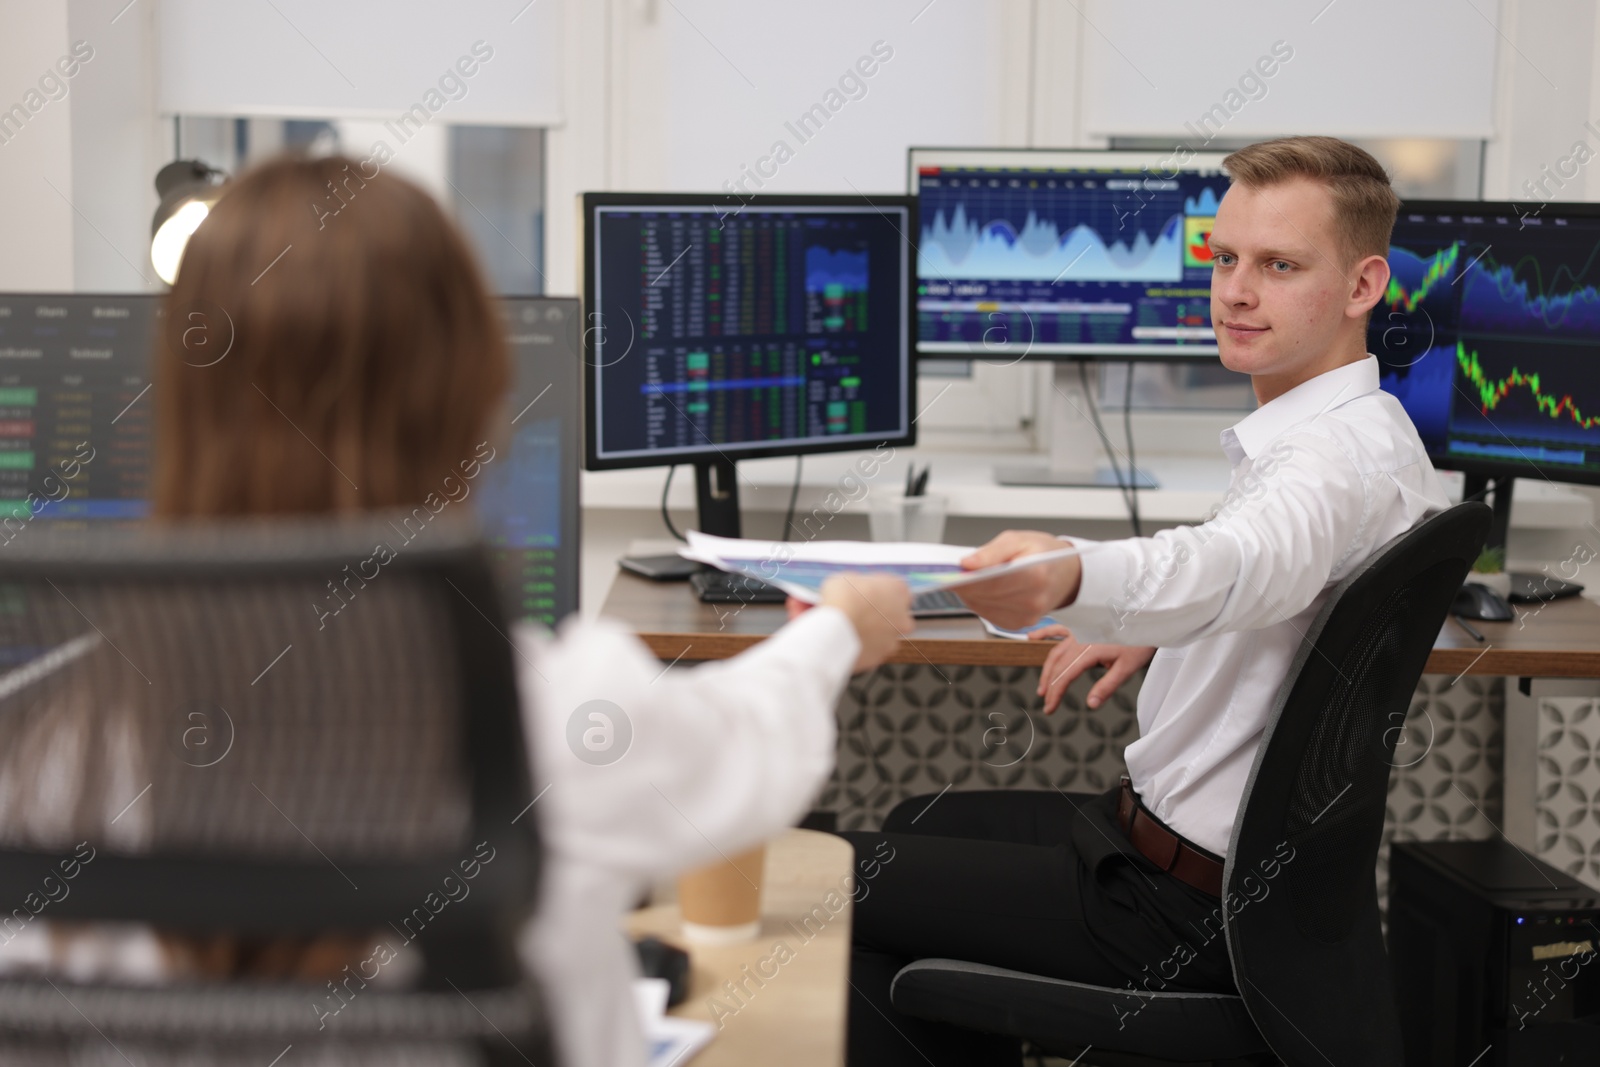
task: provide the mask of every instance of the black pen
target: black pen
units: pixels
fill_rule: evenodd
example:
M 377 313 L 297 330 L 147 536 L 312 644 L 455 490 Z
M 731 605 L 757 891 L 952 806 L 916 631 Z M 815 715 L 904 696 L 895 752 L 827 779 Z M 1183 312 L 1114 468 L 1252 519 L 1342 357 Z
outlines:
M 1485 636 L 1470 625 L 1459 615 L 1452 614 L 1451 616 L 1456 622 L 1470 637 L 1479 642 L 1485 641 Z

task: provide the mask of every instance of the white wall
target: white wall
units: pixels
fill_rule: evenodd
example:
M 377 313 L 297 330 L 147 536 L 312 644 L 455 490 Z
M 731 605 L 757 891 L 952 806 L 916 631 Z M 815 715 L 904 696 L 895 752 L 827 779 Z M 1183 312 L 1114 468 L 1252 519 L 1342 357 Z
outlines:
M 66 4 L 71 41 L 85 40 L 95 53 L 73 81 L 70 97 L 71 189 L 77 213 L 72 235 L 73 261 L 72 287 L 82 292 L 138 292 L 162 288 L 149 260 L 150 225 L 158 203 L 153 175 L 171 156 L 170 126 L 156 121 L 154 90 L 153 8 L 147 2 L 126 6 L 128 0 L 76 0 Z
M 1600 155 L 1600 134 L 1585 125 L 1592 122 L 1600 130 L 1600 80 L 1596 76 L 1600 45 L 1600 23 L 1593 0 L 1501 0 L 1503 37 L 1497 57 L 1496 130 L 1485 151 L 1485 198 L 1526 200 L 1531 196 L 1525 184 L 1543 181 L 1555 200 L 1600 200 L 1600 165 L 1592 161 L 1582 168 L 1563 163 L 1579 140 Z M 1545 196 L 1536 193 L 1535 204 Z
M 1007 63 L 1007 43 L 1023 28 L 1010 17 L 1025 12 L 1025 5 L 978 0 L 894 0 L 872 4 L 840 0 L 815 0 L 755 19 L 746 0 L 701 0 L 660 9 L 653 20 L 635 19 L 625 23 L 632 50 L 660 47 L 672 60 L 661 83 L 632 84 L 624 105 L 631 128 L 656 135 L 626 142 L 634 150 L 624 155 L 625 181 L 646 187 L 694 190 L 739 188 L 748 192 L 905 192 L 907 146 L 950 143 L 1021 144 L 1025 135 L 1021 70 Z M 789 162 L 763 164 L 774 176 L 763 179 L 754 169 L 779 146 L 794 153 Z M 819 104 L 832 111 L 827 117 L 808 111 Z
M 417 103 L 451 121 L 490 125 L 544 125 L 561 121 L 562 105 L 558 66 L 563 4 L 522 0 L 441 4 L 434 0 L 289 0 L 221 4 L 215 0 L 151 0 L 157 6 L 158 104 L 167 113 L 279 117 L 395 119 Z
M 0 290 L 16 291 L 126 292 L 160 288 L 149 265 L 150 222 L 156 206 L 153 174 L 170 155 L 168 139 L 154 112 L 152 78 L 151 4 L 119 0 L 0 0 L 0 108 L 25 100 L 25 93 L 77 46 L 75 74 L 65 80 L 65 96 L 46 102 L 9 143 L 0 144 L 0 231 Z
M 41 92 L 35 99 L 40 105 L 17 130 L 14 121 L 4 127 L 8 139 L 0 145 L 0 248 L 0 289 L 11 291 L 70 291 L 73 287 L 73 243 L 76 224 L 72 209 L 71 104 L 74 78 L 64 99 L 48 101 Z M 63 0 L 0 0 L 0 109 L 24 106 L 29 90 L 38 91 L 38 82 L 69 49 L 67 3 Z
M 1358 139 L 1426 136 L 1481 139 L 1489 134 L 1497 15 L 1494 0 L 1405 0 L 1401 3 L 1258 0 L 1141 0 L 1083 0 L 1084 18 L 1092 23 L 1085 68 L 1088 129 L 1107 135 L 1180 136 L 1192 143 L 1213 135 L 1250 139 L 1292 133 L 1314 133 Z
M 568 127 L 551 134 L 549 235 L 551 283 L 576 291 L 573 195 L 585 189 L 707 190 L 737 178 L 780 138 L 788 139 L 796 155 L 765 183 L 765 192 L 902 190 L 905 146 L 910 143 L 1099 147 L 1107 138 L 1090 130 L 1098 76 L 1109 46 L 1093 11 L 1115 10 L 1118 34 L 1131 19 L 1150 34 L 1175 25 L 1155 6 L 1062 4 L 1032 0 L 899 0 L 869 5 L 832 0 L 802 7 L 730 0 L 598 0 L 572 6 L 566 29 Z M 1492 71 L 1461 75 L 1476 101 L 1492 83 L 1494 129 L 1485 153 L 1487 197 L 1522 195 L 1522 183 L 1558 166 L 1584 136 L 1600 157 L 1600 135 L 1585 130 L 1589 118 L 1600 128 L 1600 21 L 1591 0 L 1476 0 L 1472 6 L 1431 4 L 1455 36 L 1476 41 L 1492 33 Z M 799 146 L 783 125 L 826 91 L 847 62 L 880 38 L 896 50 L 860 100 L 847 103 L 817 138 Z M 1311 24 L 1321 5 L 1295 5 L 1302 59 L 1317 59 L 1316 44 L 1341 26 L 1359 25 L 1380 36 L 1391 23 L 1388 0 L 1340 0 Z M 1196 110 L 1230 86 L 1232 69 L 1216 60 L 1216 49 L 1190 27 L 1182 31 L 1190 58 L 1182 71 L 1161 66 L 1159 84 L 1190 84 Z M 1330 95 L 1320 81 L 1315 102 L 1295 92 L 1293 61 L 1283 68 L 1260 105 L 1290 112 L 1279 133 L 1313 132 L 1303 110 Z M 1379 65 L 1371 49 L 1349 58 L 1352 82 L 1383 85 L 1405 54 Z M 1600 199 L 1600 165 L 1591 163 L 1559 190 L 1563 199 Z M 1153 94 L 1139 128 L 1181 131 L 1182 115 Z M 1220 41 L 1238 38 L 1238 21 L 1217 17 L 1212 24 Z M 1136 37 L 1124 50 L 1153 64 L 1158 52 Z M 1406 35 L 1416 49 L 1438 47 L 1441 32 Z M 1438 136 L 1426 122 L 1416 120 L 1410 136 Z M 1362 117 L 1331 133 L 1381 124 Z M 1396 98 L 1392 115 L 1418 114 Z
M 1025 144 L 1028 137 L 1031 4 L 1025 0 L 895 0 L 872 4 L 835 0 L 799 5 L 713 0 L 599 0 L 568 6 L 565 89 L 569 122 L 549 135 L 548 276 L 556 292 L 578 290 L 575 196 L 585 190 L 715 191 L 737 182 L 782 140 L 794 155 L 786 162 L 764 164 L 771 177 L 744 180 L 746 192 L 905 192 L 905 149 L 912 144 Z M 841 92 L 827 121 L 804 141 L 786 126 L 836 88 L 841 77 L 878 42 L 892 53 L 848 100 Z
M 870 5 L 833 0 L 804 7 L 718 0 L 590 0 L 565 4 L 562 90 L 569 121 L 549 133 L 547 272 L 553 293 L 577 291 L 574 196 L 585 189 L 704 188 L 735 177 L 785 134 L 784 125 L 833 85 L 846 64 L 881 38 L 896 52 L 869 82 L 865 98 L 848 102 L 767 186 L 773 190 L 903 188 L 903 146 L 913 141 L 1074 147 L 1104 143 L 1086 132 L 1087 54 L 1097 36 L 1077 5 L 1021 0 L 898 0 Z M 89 40 L 97 52 L 70 84 L 66 100 L 48 102 L 13 141 L 0 145 L 0 192 L 11 209 L 0 214 L 0 286 L 10 289 L 137 289 L 147 284 L 129 264 L 144 270 L 155 171 L 170 152 L 170 134 L 152 99 L 154 0 L 0 0 L 0 105 L 16 104 L 75 38 Z M 1600 137 L 1584 125 L 1600 118 L 1600 24 L 1592 0 L 1499 0 L 1496 62 L 1496 130 L 1486 149 L 1486 196 L 1523 196 L 1522 184 L 1557 169 L 1579 139 L 1600 151 Z M 1557 190 L 1562 198 L 1600 199 L 1600 164 L 1591 161 Z M 1338 0 L 1377 26 L 1385 0 Z M 45 184 L 47 177 L 83 214 Z

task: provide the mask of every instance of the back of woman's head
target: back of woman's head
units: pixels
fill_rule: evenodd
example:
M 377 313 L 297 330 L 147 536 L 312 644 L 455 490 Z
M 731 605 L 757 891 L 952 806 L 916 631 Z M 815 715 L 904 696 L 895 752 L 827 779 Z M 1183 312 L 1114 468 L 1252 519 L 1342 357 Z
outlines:
M 274 160 L 234 181 L 190 240 L 166 307 L 164 334 L 155 365 L 156 430 L 153 511 L 163 517 L 350 511 L 419 503 L 486 439 L 511 376 L 500 319 L 466 243 L 429 196 L 411 183 L 344 157 Z

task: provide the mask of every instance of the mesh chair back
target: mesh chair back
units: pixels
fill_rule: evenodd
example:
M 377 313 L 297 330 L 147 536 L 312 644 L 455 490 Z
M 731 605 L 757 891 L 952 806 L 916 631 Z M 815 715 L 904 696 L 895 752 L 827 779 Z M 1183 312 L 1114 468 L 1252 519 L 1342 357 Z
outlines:
M 10 673 L 0 677 L 0 751 L 13 754 L 0 781 L 0 842 L 66 845 L 88 838 L 158 852 L 217 851 L 263 858 L 316 859 L 315 848 L 349 857 L 417 858 L 460 845 L 468 835 L 471 809 L 461 716 L 459 667 L 443 623 L 449 618 L 448 587 L 414 571 L 380 576 L 319 629 L 312 610 L 333 596 L 315 576 L 238 578 L 104 579 L 69 573 L 0 579 L 0 640 Z
M 1480 503 L 1465 503 L 1444 511 L 1388 543 L 1335 588 L 1304 637 L 1260 744 L 1230 846 L 1225 876 L 1228 943 L 1242 998 L 1273 1050 L 1289 1064 L 1381 1065 L 1402 1063 L 1397 1016 L 1382 939 L 1374 872 L 1395 748 L 1418 681 L 1454 595 L 1487 537 L 1492 510 Z
M 535 898 L 537 844 L 533 818 L 518 819 L 530 799 L 512 648 L 486 559 L 470 526 L 439 517 L 420 530 L 413 512 L 354 520 L 236 522 L 49 536 L 31 529 L 0 549 L 0 910 L 33 896 L 80 841 L 96 855 L 44 917 L 54 920 L 130 920 L 193 933 L 292 934 L 392 930 L 443 896 L 442 879 L 474 865 L 469 894 L 428 917 L 425 982 L 488 990 L 522 981 L 511 945 Z

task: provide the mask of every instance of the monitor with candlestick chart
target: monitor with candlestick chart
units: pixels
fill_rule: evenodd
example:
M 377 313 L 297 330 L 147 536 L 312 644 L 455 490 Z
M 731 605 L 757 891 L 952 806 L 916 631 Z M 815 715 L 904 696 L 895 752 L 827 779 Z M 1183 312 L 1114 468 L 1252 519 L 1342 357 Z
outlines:
M 1549 203 L 1537 208 L 1512 202 L 1429 201 L 1402 203 L 1389 248 L 1390 280 L 1368 323 L 1368 350 L 1379 358 L 1381 386 L 1401 400 L 1436 466 L 1465 472 L 1464 496 L 1492 493 L 1495 518 L 1487 545 L 1505 550 L 1509 531 L 1512 490 L 1516 478 L 1600 485 L 1600 204 Z
M 1536 214 L 1513 203 L 1435 201 L 1403 204 L 1390 247 L 1391 280 L 1369 323 L 1369 350 L 1380 358 L 1383 386 L 1403 402 L 1437 465 L 1474 474 L 1524 476 L 1600 484 L 1600 205 L 1548 204 Z

